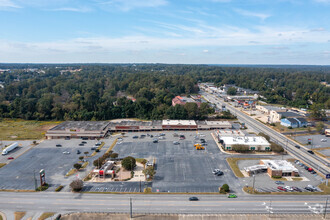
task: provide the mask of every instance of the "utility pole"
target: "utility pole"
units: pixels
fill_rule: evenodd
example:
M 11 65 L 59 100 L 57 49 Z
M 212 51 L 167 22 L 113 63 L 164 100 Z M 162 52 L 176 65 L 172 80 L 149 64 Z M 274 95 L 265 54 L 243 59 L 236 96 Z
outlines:
M 132 213 L 132 198 L 130 198 L 130 218 L 133 218 Z
M 327 206 L 328 202 L 328 198 L 327 197 L 326 201 L 324 213 L 324 220 L 326 218 Z
M 139 191 L 141 192 L 141 181 L 140 179 L 140 183 L 139 188 L 140 186 L 139 190 L 140 189 Z
M 270 218 L 270 214 L 273 212 L 271 212 L 272 206 L 271 208 L 272 202 L 272 200 L 270 200 L 269 211 L 269 216 Z

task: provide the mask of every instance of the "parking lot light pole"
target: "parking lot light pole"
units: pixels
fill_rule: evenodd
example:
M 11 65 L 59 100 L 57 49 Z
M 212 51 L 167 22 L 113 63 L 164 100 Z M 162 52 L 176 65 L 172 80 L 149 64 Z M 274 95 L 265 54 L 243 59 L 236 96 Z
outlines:
M 130 218 L 133 218 L 132 213 L 132 198 L 130 198 Z
M 34 173 L 34 180 L 35 190 L 37 190 L 37 180 L 35 174 L 35 170 L 33 171 Z
M 324 220 L 326 218 L 327 206 L 328 202 L 328 198 L 327 197 L 326 201 L 324 213 Z
M 253 182 L 252 193 L 254 193 L 255 179 L 255 175 L 253 175 Z

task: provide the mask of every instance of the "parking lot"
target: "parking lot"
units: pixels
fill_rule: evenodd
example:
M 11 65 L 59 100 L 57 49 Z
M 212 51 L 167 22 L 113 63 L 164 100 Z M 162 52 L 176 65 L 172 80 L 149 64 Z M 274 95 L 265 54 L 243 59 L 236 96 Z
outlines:
M 78 161 L 79 156 L 82 156 L 84 151 L 93 152 L 89 149 L 94 145 L 96 141 L 88 140 L 86 146 L 79 146 L 82 140 L 80 139 L 76 139 L 68 140 L 61 139 L 57 140 L 46 140 L 31 149 L 17 158 L 16 158 L 4 167 L 0 169 L 0 189 L 17 189 L 34 190 L 34 171 L 39 185 L 40 185 L 39 171 L 43 169 L 45 170 L 46 182 L 55 187 L 62 184 L 66 185 L 69 184 L 74 176 L 69 178 L 64 178 L 67 172 L 72 169 L 74 163 Z M 98 155 L 88 159 L 90 163 L 105 151 L 107 147 L 104 147 Z M 56 144 L 61 144 L 63 147 L 56 147 Z M 81 154 L 77 155 L 78 148 L 81 152 Z M 65 151 L 70 153 L 68 154 L 64 154 Z M 82 172 L 80 175 L 83 176 Z
M 18 157 L 28 150 L 32 147 L 33 147 L 33 141 L 27 140 L 29 141 L 1 141 L 2 146 L 1 144 L 0 148 L 1 150 L 0 154 L 2 153 L 2 148 L 5 148 L 5 146 L 9 146 L 9 145 L 14 143 L 16 142 L 18 143 L 18 147 L 11 151 L 6 155 L 0 155 L 0 159 L 0 163 L 9 163 L 13 160 L 8 160 L 9 157 L 13 157 L 14 159 Z
M 310 149 L 314 149 L 321 148 L 330 147 L 330 137 L 325 137 L 325 135 L 307 135 L 305 136 L 296 136 L 295 139 L 299 142 L 301 143 L 306 147 Z M 311 139 L 311 144 L 308 144 L 308 139 Z M 322 141 L 320 140 L 324 139 L 327 141 Z
M 153 137 L 147 135 L 143 138 L 133 138 L 133 136 L 139 136 L 147 133 L 131 133 L 125 134 L 126 137 L 118 144 L 117 144 L 113 150 L 118 153 L 120 157 L 132 156 L 136 158 L 144 158 L 150 160 L 156 159 L 156 173 L 152 185 L 154 192 L 218 192 L 218 187 L 228 182 L 233 191 L 238 191 L 240 187 L 236 178 L 225 160 L 224 154 L 221 153 L 210 134 L 210 131 L 200 131 L 197 139 L 194 137 L 198 134 L 194 131 L 186 132 L 172 132 L 165 132 L 165 139 L 161 140 L 157 143 L 153 143 L 152 141 L 158 133 L 150 133 Z M 204 150 L 195 150 L 194 145 L 200 138 L 204 138 L 208 143 Z M 224 172 L 224 176 L 217 176 L 211 173 L 216 167 Z M 185 135 L 186 140 L 179 140 L 179 137 L 174 137 L 173 133 L 181 134 Z M 179 141 L 180 144 L 174 146 L 173 141 Z
M 286 181 L 280 180 L 284 183 L 280 185 L 276 184 L 276 180 L 271 179 L 267 173 L 260 173 L 255 175 L 255 179 L 253 181 L 253 176 L 249 177 L 243 178 L 243 186 L 253 186 L 253 182 L 254 182 L 254 186 L 257 191 L 262 192 L 282 192 L 276 187 L 281 186 L 283 187 L 288 186 L 292 186 L 300 188 L 303 191 L 308 191 L 304 189 L 306 186 L 311 185 L 316 187 L 317 186 L 321 183 L 322 178 L 316 174 L 312 174 L 303 168 L 303 167 L 293 163 L 293 164 L 299 171 L 300 177 L 304 178 L 303 179 L 299 181 Z M 242 160 L 238 162 L 239 169 L 242 170 L 246 167 L 254 165 L 259 164 L 259 160 Z

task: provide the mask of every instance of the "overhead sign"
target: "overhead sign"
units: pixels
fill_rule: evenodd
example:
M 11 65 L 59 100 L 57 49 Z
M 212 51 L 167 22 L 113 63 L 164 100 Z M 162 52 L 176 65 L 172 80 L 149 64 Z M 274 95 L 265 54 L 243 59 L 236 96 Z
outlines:
M 330 174 L 327 174 L 326 177 L 326 179 L 330 179 Z

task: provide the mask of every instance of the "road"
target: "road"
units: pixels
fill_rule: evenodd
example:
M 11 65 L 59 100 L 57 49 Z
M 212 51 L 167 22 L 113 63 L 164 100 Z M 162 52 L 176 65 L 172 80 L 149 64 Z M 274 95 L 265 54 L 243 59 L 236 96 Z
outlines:
M 225 195 L 195 195 L 201 200 L 197 201 L 188 201 L 189 195 L 159 195 L 155 194 L 151 195 L 124 194 L 120 195 L 112 194 L 97 194 L 51 193 L 46 192 L 38 193 L 24 193 L 0 192 L 0 204 L 1 210 L 22 211 L 28 210 L 31 211 L 48 211 L 61 213 L 82 211 L 85 212 L 106 212 L 129 213 L 130 208 L 128 199 L 132 198 L 133 213 L 152 213 L 201 214 L 206 213 L 211 214 L 215 213 L 232 214 L 232 213 L 263 214 L 271 213 L 278 214 L 320 214 L 324 212 L 326 201 L 326 196 L 302 196 L 286 195 L 285 197 L 273 195 L 271 196 L 265 195 L 259 196 L 253 195 L 241 196 L 237 198 L 229 198 Z
M 330 164 L 329 160 L 310 154 L 301 146 L 301 149 L 294 148 L 296 147 L 294 146 L 299 144 L 291 140 L 285 136 L 254 119 L 250 117 L 234 107 L 227 103 L 223 102 L 220 103 L 220 99 L 214 95 L 205 92 L 201 92 L 208 101 L 216 104 L 220 108 L 224 104 L 228 110 L 230 110 L 232 114 L 236 115 L 239 120 L 245 122 L 245 124 L 257 131 L 267 134 L 274 141 L 285 147 L 285 150 L 291 154 L 296 158 L 306 163 L 315 170 L 318 171 L 324 176 L 330 173 L 330 168 L 326 165 Z

